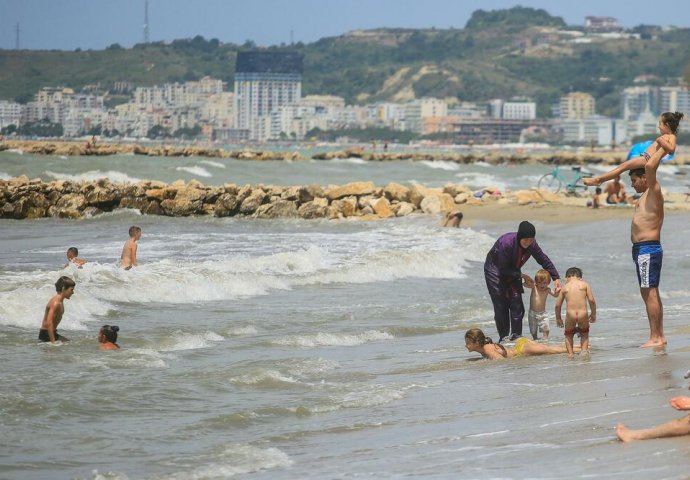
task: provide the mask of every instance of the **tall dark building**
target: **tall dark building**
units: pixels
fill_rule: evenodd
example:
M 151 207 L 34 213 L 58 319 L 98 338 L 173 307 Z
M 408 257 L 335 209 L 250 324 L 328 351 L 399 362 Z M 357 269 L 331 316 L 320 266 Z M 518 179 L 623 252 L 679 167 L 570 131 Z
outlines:
M 240 52 L 237 57 L 234 87 L 235 97 L 236 128 L 250 130 L 250 138 L 258 140 L 265 140 L 270 134 L 270 113 L 279 107 L 298 102 L 301 98 L 302 64 L 302 56 L 295 52 L 251 51 L 253 52 Z

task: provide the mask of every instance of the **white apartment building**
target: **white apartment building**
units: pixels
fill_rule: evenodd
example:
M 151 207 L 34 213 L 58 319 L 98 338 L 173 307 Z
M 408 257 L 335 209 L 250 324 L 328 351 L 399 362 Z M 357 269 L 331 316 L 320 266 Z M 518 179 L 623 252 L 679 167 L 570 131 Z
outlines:
M 235 101 L 233 92 L 222 92 L 210 95 L 201 108 L 200 113 L 200 117 L 202 121 L 213 126 L 214 128 L 223 129 L 227 129 L 234 128 L 235 124 L 235 116 L 234 107 Z
M 609 146 L 613 144 L 619 144 L 628 142 L 629 138 L 628 123 L 619 119 L 614 119 L 596 115 L 579 119 L 575 118 L 569 119 L 563 119 L 560 124 L 563 132 L 563 141 L 570 142 L 593 143 L 600 146 Z
M 559 115 L 561 118 L 574 119 L 580 119 L 589 117 L 596 114 L 596 102 L 594 97 L 590 94 L 583 92 L 573 92 L 561 97 L 559 107 Z
M 502 118 L 506 120 L 531 120 L 536 119 L 536 102 L 505 102 L 503 105 L 503 111 Z
M 621 115 L 624 120 L 636 120 L 645 112 L 650 112 L 656 116 L 659 112 L 659 88 L 650 86 L 638 86 L 636 87 L 629 87 L 624 89 L 621 95 Z
M 0 128 L 4 128 L 10 125 L 20 126 L 20 125 L 24 109 L 23 105 L 15 102 L 11 102 L 4 100 L 0 100 Z
M 432 117 L 444 117 L 448 116 L 448 107 L 446 101 L 434 98 L 425 97 L 405 104 L 405 121 L 406 129 L 417 133 L 422 134 L 424 129 L 424 123 L 422 119 Z

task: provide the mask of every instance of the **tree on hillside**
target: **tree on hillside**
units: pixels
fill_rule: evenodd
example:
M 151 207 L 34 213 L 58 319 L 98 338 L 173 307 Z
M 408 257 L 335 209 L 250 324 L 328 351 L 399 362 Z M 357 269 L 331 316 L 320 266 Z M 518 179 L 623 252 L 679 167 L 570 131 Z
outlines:
M 471 30 L 479 30 L 498 27 L 503 28 L 520 29 L 531 26 L 542 26 L 565 27 L 567 23 L 560 17 L 552 16 L 545 10 L 519 6 L 508 9 L 494 10 L 490 11 L 478 10 L 474 12 L 464 28 Z

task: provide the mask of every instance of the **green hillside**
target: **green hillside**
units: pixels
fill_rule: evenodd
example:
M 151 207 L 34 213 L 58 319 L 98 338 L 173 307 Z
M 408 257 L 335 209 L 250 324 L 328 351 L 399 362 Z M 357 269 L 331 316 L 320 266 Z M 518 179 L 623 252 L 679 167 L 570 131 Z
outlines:
M 352 32 L 338 37 L 325 38 L 313 43 L 269 47 L 273 50 L 296 50 L 304 55 L 303 94 L 327 94 L 345 97 L 349 104 L 388 100 L 403 101 L 423 96 L 456 97 L 464 101 L 482 101 L 497 97 L 528 96 L 538 101 L 540 116 L 548 116 L 553 102 L 568 91 L 586 91 L 596 96 L 598 113 L 613 115 L 617 114 L 620 90 L 631 85 L 638 74 L 656 74 L 660 83 L 676 84 L 690 66 L 690 29 L 663 31 L 660 27 L 640 26 L 632 31 L 642 34 L 642 39 L 607 39 L 586 37 L 592 43 L 574 43 L 570 40 L 581 34 L 579 27 L 568 27 L 560 17 L 553 17 L 543 10 L 516 7 L 506 10 L 474 12 L 464 29 L 384 29 Z M 126 81 L 142 86 L 197 79 L 207 74 L 225 80 L 232 87 L 236 52 L 254 47 L 250 43 L 243 45 L 224 44 L 198 36 L 192 39 L 142 45 L 127 49 L 114 45 L 103 51 L 28 51 L 0 50 L 0 99 L 29 100 L 41 86 L 66 86 L 78 89 L 85 85 L 99 84 L 105 91 L 117 81 Z

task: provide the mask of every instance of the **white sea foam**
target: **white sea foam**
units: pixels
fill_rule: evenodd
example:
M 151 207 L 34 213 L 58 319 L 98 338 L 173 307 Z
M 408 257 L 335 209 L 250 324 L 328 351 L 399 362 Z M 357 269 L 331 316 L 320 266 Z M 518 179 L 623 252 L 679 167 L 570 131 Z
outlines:
M 251 372 L 240 375 L 229 379 L 231 383 L 242 385 L 268 385 L 278 383 L 294 384 L 298 383 L 298 380 L 290 376 L 284 374 L 276 370 L 270 369 L 257 368 Z
M 220 451 L 205 455 L 201 458 L 195 459 L 195 463 L 202 463 L 203 466 L 181 471 L 168 475 L 157 477 L 162 480 L 201 480 L 225 478 L 247 474 L 268 469 L 287 468 L 293 463 L 287 454 L 276 448 L 270 448 L 264 449 L 248 445 L 234 444 L 225 447 Z
M 390 333 L 373 330 L 369 330 L 358 334 L 347 334 L 343 333 L 337 334 L 319 332 L 319 333 L 307 335 L 291 335 L 271 342 L 272 344 L 284 346 L 310 347 L 325 346 L 353 346 L 378 341 L 395 339 Z
M 7 152 L 15 153 L 21 155 L 25 154 L 24 153 L 24 151 L 20 149 L 8 149 Z
M 12 176 L 4 172 L 0 172 L 0 179 L 3 180 L 8 180 L 12 178 Z
M 227 167 L 222 163 L 216 161 L 208 160 L 204 160 L 200 162 L 200 163 L 214 167 L 224 169 Z
M 209 171 L 198 165 L 189 167 L 183 166 L 176 167 L 176 171 L 184 171 L 189 173 L 193 175 L 202 177 L 209 178 L 213 176 Z
M 498 177 L 491 174 L 468 172 L 454 174 L 459 179 L 459 183 L 463 183 L 472 188 L 481 188 L 489 186 L 497 186 L 500 190 L 505 191 L 507 186 L 506 182 Z
M 450 161 L 443 161 L 439 160 L 433 161 L 426 160 L 418 162 L 425 166 L 433 169 L 437 169 L 447 171 L 457 171 L 461 169 L 458 163 Z
M 228 329 L 225 333 L 228 336 L 247 336 L 256 335 L 259 331 L 253 326 L 249 325 L 247 326 L 239 326 Z
M 218 342 L 223 341 L 225 338 L 213 332 L 209 332 L 198 334 L 192 334 L 179 331 L 172 332 L 172 338 L 167 339 L 162 341 L 161 351 L 173 351 L 190 350 L 207 348 Z
M 365 160 L 361 158 L 357 157 L 349 157 L 347 158 L 335 158 L 330 160 L 331 163 L 340 163 L 361 164 L 365 164 L 369 163 Z
M 50 171 L 45 171 L 46 175 L 58 180 L 66 180 L 78 182 L 83 181 L 91 181 L 106 178 L 116 183 L 133 183 L 138 182 L 141 180 L 135 177 L 131 177 L 125 173 L 117 171 L 109 171 L 103 172 L 98 170 L 94 170 L 78 174 L 69 174 Z

